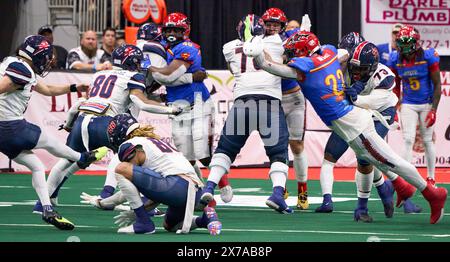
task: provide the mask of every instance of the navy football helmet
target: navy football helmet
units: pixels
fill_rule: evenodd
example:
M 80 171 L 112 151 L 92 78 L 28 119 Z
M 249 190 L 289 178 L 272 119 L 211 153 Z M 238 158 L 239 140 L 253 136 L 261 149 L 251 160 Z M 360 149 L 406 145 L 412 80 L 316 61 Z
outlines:
M 137 47 L 133 45 L 123 45 L 118 47 L 113 50 L 112 55 L 113 65 L 116 66 L 120 67 L 123 69 L 131 71 L 136 71 L 140 70 L 141 61 L 143 60 L 143 52 Z
M 369 79 L 373 74 L 376 70 L 379 62 L 379 53 L 377 48 L 374 44 L 367 41 L 364 41 L 356 46 L 352 51 L 348 69 L 352 80 L 357 81 L 361 81 L 365 82 L 369 80 Z
M 250 29 L 251 36 L 263 35 L 265 32 L 265 26 L 264 22 L 261 17 L 258 16 L 253 14 L 248 14 L 248 15 L 244 17 L 240 20 L 236 29 L 238 33 L 239 38 L 241 41 L 250 40 L 245 38 L 250 36 L 245 36 L 245 31 L 247 27 Z
M 342 38 L 338 44 L 338 48 L 341 49 L 346 49 L 349 53 L 350 54 L 352 49 L 362 42 L 366 41 L 365 40 L 363 36 L 356 32 L 353 32 L 349 33 L 343 37 Z
M 161 27 L 157 25 L 154 23 L 146 23 L 142 25 L 138 28 L 137 35 L 137 39 L 140 40 L 154 41 L 158 41 L 158 42 L 162 40 L 162 36 Z
M 20 46 L 18 50 L 18 55 L 32 61 L 33 66 L 33 70 L 40 76 L 44 77 L 48 71 L 50 69 L 53 57 L 53 45 L 48 42 L 43 36 L 39 35 L 32 35 L 28 36 Z
M 134 117 L 129 114 L 123 113 L 124 114 L 119 114 L 113 117 L 109 124 L 107 129 L 109 141 L 113 149 L 116 153 L 122 143 L 127 140 L 127 136 L 133 131 L 139 127 L 139 123 Z

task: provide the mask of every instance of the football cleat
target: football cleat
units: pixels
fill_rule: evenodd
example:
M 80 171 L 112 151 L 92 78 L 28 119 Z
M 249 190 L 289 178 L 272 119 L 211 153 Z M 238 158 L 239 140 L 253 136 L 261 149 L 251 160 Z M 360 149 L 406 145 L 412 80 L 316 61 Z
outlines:
M 392 218 L 394 213 L 394 207 L 393 196 L 395 191 L 393 187 L 392 182 L 388 180 L 386 180 L 383 184 L 377 187 L 376 188 L 381 199 L 383 204 L 385 216 L 388 218 Z
M 274 193 L 265 201 L 266 205 L 280 213 L 285 214 L 291 214 L 294 212 L 286 203 L 283 197 L 283 195 L 278 195 Z
M 397 193 L 397 196 L 396 207 L 401 207 L 406 199 L 411 198 L 414 194 L 416 190 L 417 189 L 410 184 L 406 182 L 403 178 L 399 177 L 391 182 L 394 188 Z
M 32 213 L 36 214 L 40 214 L 40 216 L 43 212 L 43 207 L 40 201 L 38 200 L 33 208 Z
M 219 235 L 221 233 L 222 227 L 222 223 L 219 221 L 212 221 L 214 222 L 210 222 L 207 226 L 208 232 L 209 230 L 210 235 Z
M 288 199 L 289 195 L 289 193 L 286 187 L 284 190 L 283 198 L 286 199 L 284 200 Z
M 220 189 L 220 196 L 221 198 L 224 203 L 230 203 L 233 197 L 233 191 L 230 185 L 228 185 L 221 188 Z
M 432 184 L 430 185 L 435 186 L 435 182 L 436 183 L 434 179 L 430 177 L 427 177 L 426 181 L 428 182 L 426 183 Z
M 325 194 L 323 197 L 323 201 L 321 205 L 317 208 L 315 210 L 316 213 L 331 213 L 333 210 L 333 205 L 332 198 L 331 194 Z
M 365 223 L 369 223 L 373 222 L 373 218 L 368 214 L 368 209 L 366 208 L 357 208 L 359 209 L 355 209 L 354 214 L 354 221 L 359 222 L 357 221 L 361 221 Z
M 422 192 L 422 193 L 424 197 L 429 203 L 431 210 L 430 222 L 431 224 L 435 224 L 439 222 L 442 218 L 444 215 L 444 208 L 447 196 L 447 189 L 438 187 L 435 187 L 430 184 L 427 184 L 427 186 Z
M 200 200 L 200 202 L 206 206 L 210 201 L 214 200 L 214 189 L 210 187 L 206 186 L 208 187 L 205 187 L 202 193 Z
M 403 205 L 404 213 L 410 214 L 411 213 L 421 213 L 422 209 L 422 207 L 414 203 L 409 199 L 406 199 Z
M 51 207 L 49 208 L 44 209 L 42 216 L 42 218 L 46 223 L 54 225 L 56 227 L 61 230 L 73 230 L 75 226 L 74 225 L 74 224 L 60 215 L 54 210 Z
M 85 160 L 84 162 L 80 161 L 77 161 L 77 165 L 82 169 L 84 169 L 94 162 L 101 160 L 104 156 L 105 157 L 108 151 L 108 148 L 106 147 L 101 147 L 94 150 L 87 152 L 82 153 L 82 154 L 86 154 Z
M 126 234 L 152 234 L 156 232 L 154 223 L 150 220 L 149 219 L 149 223 L 142 223 L 136 222 L 133 224 L 125 227 L 119 228 L 117 232 L 119 233 Z
M 165 212 L 157 208 L 155 208 L 147 212 L 150 217 L 161 217 L 165 216 Z
M 213 207 L 205 207 L 204 209 L 204 213 L 205 213 L 208 220 L 207 228 L 210 234 L 213 235 L 219 235 L 221 231 L 222 227 L 222 223 L 218 220 L 218 216 Z
M 307 210 L 309 207 L 308 197 L 307 192 L 300 192 L 298 195 L 297 204 L 297 208 L 301 210 Z

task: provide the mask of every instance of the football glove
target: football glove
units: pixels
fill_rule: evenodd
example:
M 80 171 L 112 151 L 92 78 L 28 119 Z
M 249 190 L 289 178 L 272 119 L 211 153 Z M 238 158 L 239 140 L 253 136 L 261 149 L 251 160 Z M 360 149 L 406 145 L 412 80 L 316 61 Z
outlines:
M 255 57 L 261 54 L 262 54 L 263 50 L 264 47 L 263 42 L 261 37 L 256 36 L 251 39 L 251 40 L 244 43 L 243 47 L 243 51 L 245 55 L 251 57 Z
M 120 212 L 120 214 L 114 217 L 115 221 L 114 223 L 120 227 L 120 228 L 123 227 L 130 225 L 134 223 L 136 219 L 136 216 L 133 210 L 127 210 L 129 211 L 124 211 Z
M 427 115 L 425 121 L 425 123 L 427 123 L 426 127 L 428 128 L 434 125 L 434 124 L 436 120 L 436 109 L 434 109 L 432 108 Z
M 306 31 L 310 32 L 311 24 L 310 18 L 309 18 L 308 14 L 305 14 L 302 18 L 301 24 L 300 31 Z
M 98 195 L 94 196 L 88 194 L 84 192 L 82 192 L 80 196 L 81 200 L 82 199 L 79 203 L 88 204 L 97 208 L 102 209 L 100 202 L 102 198 L 99 196 Z

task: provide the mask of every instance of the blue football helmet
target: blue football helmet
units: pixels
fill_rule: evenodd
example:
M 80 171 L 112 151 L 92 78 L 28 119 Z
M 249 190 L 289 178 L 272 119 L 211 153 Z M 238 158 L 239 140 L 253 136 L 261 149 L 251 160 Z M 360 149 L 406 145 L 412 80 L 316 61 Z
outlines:
M 24 41 L 20 46 L 18 50 L 18 55 L 32 61 L 33 66 L 33 70 L 39 75 L 43 77 L 50 68 L 53 57 L 53 45 L 48 42 L 43 36 L 39 35 L 32 35 L 27 37 L 26 37 Z
M 369 80 L 369 79 L 377 69 L 379 61 L 379 53 L 377 48 L 374 44 L 367 41 L 364 41 L 356 46 L 352 51 L 349 63 L 349 67 L 348 67 L 351 78 L 355 81 L 361 81 L 365 82 Z
M 242 18 L 239 22 L 236 29 L 238 33 L 239 38 L 241 41 L 250 40 L 245 38 L 250 36 L 245 36 L 245 31 L 247 27 L 249 27 L 251 35 L 251 36 L 264 35 L 265 31 L 265 26 L 264 22 L 261 17 L 258 16 L 253 14 L 248 14 L 248 15 Z
M 162 34 L 161 27 L 157 25 L 154 23 L 146 23 L 142 25 L 138 28 L 137 35 L 137 39 L 140 40 L 154 41 L 158 41 L 158 42 L 162 40 Z
M 134 117 L 129 114 L 123 113 L 125 114 L 119 114 L 113 117 L 108 126 L 107 132 L 110 144 L 116 153 L 121 144 L 126 141 L 129 134 L 136 129 L 139 128 L 139 123 Z
M 120 67 L 123 69 L 131 71 L 136 71 L 140 70 L 141 62 L 143 59 L 143 52 L 137 47 L 133 45 L 123 45 L 118 47 L 113 50 L 112 55 L 113 65 L 116 66 Z
M 342 38 L 338 44 L 338 48 L 341 49 L 346 49 L 349 53 L 350 54 L 352 49 L 362 42 L 366 41 L 365 40 L 363 36 L 356 32 L 350 32 Z

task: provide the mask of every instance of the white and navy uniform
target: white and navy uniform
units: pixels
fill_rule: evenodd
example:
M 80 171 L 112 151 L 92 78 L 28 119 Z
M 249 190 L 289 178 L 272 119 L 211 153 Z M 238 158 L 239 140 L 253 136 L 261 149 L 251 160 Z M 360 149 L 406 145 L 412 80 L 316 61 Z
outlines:
M 75 122 L 67 141 L 68 146 L 79 152 L 89 151 L 102 146 L 106 146 L 110 147 L 108 136 L 106 131 L 110 121 L 115 115 L 128 112 L 129 108 L 132 103 L 130 96 L 130 90 L 134 89 L 145 90 L 144 82 L 146 78 L 142 74 L 114 67 L 112 70 L 101 71 L 94 74 L 90 87 L 89 99 L 81 103 L 78 109 L 81 113 Z
M 223 47 L 223 52 L 226 60 L 229 64 L 230 70 L 235 78 L 234 97 L 234 104 L 229 113 L 220 138 L 215 154 L 222 153 L 228 156 L 232 163 L 236 156 L 244 145 L 248 137 L 253 130 L 258 130 L 265 145 L 266 153 L 272 163 L 277 161 L 285 164 L 288 157 L 288 136 L 286 120 L 281 104 L 282 93 L 281 88 L 281 78 L 259 69 L 255 64 L 253 58 L 245 56 L 243 52 L 243 42 L 237 39 L 227 43 Z M 284 52 L 282 45 L 282 41 L 279 35 L 272 35 L 263 38 L 264 48 L 276 62 L 282 63 L 282 56 Z M 258 126 L 251 126 L 253 120 L 260 119 Z M 270 127 L 266 124 L 270 122 Z
M 121 146 L 128 144 L 136 145 L 140 145 L 145 153 L 146 159 L 142 166 L 133 165 L 133 173 L 132 182 L 143 195 L 156 202 L 164 204 L 168 206 L 165 217 L 166 222 L 170 225 L 175 225 L 182 221 L 184 217 L 187 199 L 188 184 L 190 180 L 198 189 L 204 186 L 197 176 L 193 167 L 185 157 L 173 147 L 169 143 L 153 138 L 135 137 L 124 142 Z M 199 201 L 201 190 L 197 190 L 195 198 L 196 203 Z
M 34 87 L 37 83 L 36 76 L 31 67 L 25 62 L 19 58 L 15 57 L 6 57 L 0 65 L 0 77 L 9 77 L 13 83 L 21 87 L 11 92 L 0 94 L 0 151 L 12 159 L 16 157 L 24 150 L 34 149 L 38 142 L 42 130 L 37 126 L 28 122 L 24 118 L 24 113 L 26 110 Z
M 105 56 L 105 51 L 101 49 L 97 49 L 95 56 L 91 57 L 89 57 L 85 54 L 81 48 L 81 46 L 76 47 L 70 50 L 67 56 L 67 60 L 66 67 L 68 69 L 72 69 L 74 65 L 79 64 L 85 64 L 96 65 L 109 61 L 106 55 Z

